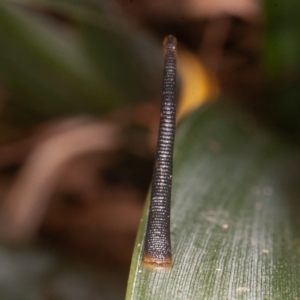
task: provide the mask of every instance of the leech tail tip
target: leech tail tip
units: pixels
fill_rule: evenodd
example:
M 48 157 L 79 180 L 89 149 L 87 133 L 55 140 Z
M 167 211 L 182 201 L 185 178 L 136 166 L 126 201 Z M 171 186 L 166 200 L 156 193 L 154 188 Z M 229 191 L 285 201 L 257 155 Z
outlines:
M 175 36 L 171 35 L 167 35 L 164 39 L 163 41 L 163 45 L 165 49 L 167 45 L 170 44 L 174 46 L 175 48 L 177 45 L 177 40 Z
M 165 38 L 164 37 L 163 44 L 167 43 L 170 43 L 177 44 L 177 40 L 176 37 L 170 34 L 171 35 L 167 35 Z
M 155 258 L 145 254 L 142 260 L 142 265 L 148 268 L 156 270 L 168 270 L 172 269 L 172 261 L 171 257 L 159 258 Z

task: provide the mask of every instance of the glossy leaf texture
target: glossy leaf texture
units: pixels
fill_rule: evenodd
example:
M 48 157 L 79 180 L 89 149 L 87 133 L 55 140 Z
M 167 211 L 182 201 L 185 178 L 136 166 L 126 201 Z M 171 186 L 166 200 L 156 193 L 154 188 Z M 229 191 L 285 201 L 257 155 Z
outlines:
M 235 109 L 219 103 L 202 107 L 183 121 L 180 125 L 176 136 L 175 149 L 171 215 L 171 236 L 173 251 L 173 269 L 169 271 L 158 271 L 145 268 L 140 263 L 143 244 L 144 231 L 148 212 L 146 207 L 141 223 L 135 247 L 127 290 L 127 299 L 296 299 L 300 298 L 300 242 L 299 225 L 296 221 L 299 211 L 300 187 L 299 183 L 300 167 L 299 153 L 282 140 L 265 129 L 260 128 L 255 121 Z
M 34 118 L 54 117 L 60 115 L 79 113 L 101 114 L 123 103 L 138 101 L 151 98 L 160 94 L 161 78 L 156 75 L 161 73 L 162 66 L 161 47 L 153 39 L 113 12 L 109 13 L 101 5 L 94 2 L 81 0 L 73 1 L 58 0 L 54 1 L 38 1 L 30 0 L 25 2 L 19 1 L 4 1 L 0 3 L 0 76 L 9 87 L 12 95 L 10 103 L 17 113 Z M 63 22 L 54 22 L 55 18 L 49 18 L 50 11 L 62 18 Z M 40 14 L 38 10 L 48 13 Z

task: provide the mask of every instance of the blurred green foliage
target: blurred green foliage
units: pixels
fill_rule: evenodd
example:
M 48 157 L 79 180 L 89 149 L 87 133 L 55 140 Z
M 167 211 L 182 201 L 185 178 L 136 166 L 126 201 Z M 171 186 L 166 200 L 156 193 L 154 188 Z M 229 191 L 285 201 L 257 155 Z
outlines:
M 300 20 L 299 16 L 300 2 L 296 0 L 285 1 L 283 0 L 265 0 L 265 12 L 266 16 L 265 25 L 264 53 L 269 72 L 270 80 L 270 89 L 271 95 L 270 102 L 270 107 L 274 123 L 278 129 L 282 131 L 293 139 L 299 142 L 300 132 L 300 103 L 299 99 L 300 91 Z
M 9 85 L 12 96 L 10 104 L 16 114 L 36 119 L 76 113 L 90 113 L 101 114 L 123 103 L 142 100 L 155 96 L 160 93 L 160 77 L 156 74 L 161 74 L 161 47 L 147 35 L 128 23 L 120 16 L 114 16 L 104 7 L 93 1 L 85 0 L 67 1 L 63 0 L 49 1 L 27 1 L 25 7 L 21 5 L 22 1 L 5 1 L 0 3 L 0 76 Z M 60 22 L 55 20 L 61 18 Z
M 109 300 L 122 299 L 125 288 L 125 278 L 126 274 L 116 273 L 106 270 L 94 270 L 90 267 L 79 263 L 69 262 L 65 259 L 38 247 L 30 249 L 25 249 L 19 250 L 0 247 L 0 299 L 5 300 L 45 300 L 43 299 L 77 300 L 104 299 Z
M 33 122 L 73 114 L 91 114 L 100 115 L 126 103 L 148 100 L 160 94 L 162 67 L 161 45 L 150 36 L 136 27 L 115 11 L 100 1 L 84 0 L 2 0 L 0 4 L 0 74 L 1 86 L 8 90 L 10 96 L 0 118 L 1 144 L 20 139 L 26 130 L 23 125 Z M 70 264 L 51 253 L 38 249 L 11 249 L 0 246 L 0 298 L 5 300 L 64 299 L 80 300 L 87 299 L 121 299 L 125 292 L 126 274 L 105 270 L 87 270 L 83 267 Z
M 280 77 L 288 72 L 299 72 L 300 64 L 300 37 L 299 33 L 300 27 L 300 20 L 299 15 L 300 3 L 296 0 L 285 1 L 281 0 L 265 0 L 265 10 L 266 18 L 265 25 L 266 33 L 265 40 L 266 50 L 265 52 L 268 65 L 271 71 L 271 75 L 275 77 Z

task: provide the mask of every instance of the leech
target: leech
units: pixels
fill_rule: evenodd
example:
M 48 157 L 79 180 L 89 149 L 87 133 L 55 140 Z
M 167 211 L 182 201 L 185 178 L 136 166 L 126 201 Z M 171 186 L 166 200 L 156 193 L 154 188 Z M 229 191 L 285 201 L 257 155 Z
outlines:
M 165 38 L 163 43 L 164 51 L 164 71 L 162 95 L 161 114 L 159 131 L 153 175 L 152 187 L 148 220 L 143 252 L 142 264 L 147 267 L 154 269 L 172 269 L 172 259 L 170 233 L 170 211 L 172 172 L 173 147 L 174 143 L 176 110 L 176 48 L 177 42 L 174 36 L 170 35 Z

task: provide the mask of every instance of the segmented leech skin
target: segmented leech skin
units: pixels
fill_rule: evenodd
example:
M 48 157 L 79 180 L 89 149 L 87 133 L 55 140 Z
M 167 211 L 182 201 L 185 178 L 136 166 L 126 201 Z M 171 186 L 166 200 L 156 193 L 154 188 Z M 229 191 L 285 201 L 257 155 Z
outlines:
M 170 211 L 172 172 L 173 148 L 174 142 L 176 114 L 176 48 L 177 42 L 174 36 L 170 35 L 165 38 L 163 43 L 164 47 L 164 71 L 162 95 L 161 113 L 159 133 L 156 153 L 156 157 L 153 174 L 151 196 L 148 220 L 144 244 L 144 249 L 142 261 L 142 265 L 155 269 L 168 269 L 172 268 L 172 259 L 170 233 Z

